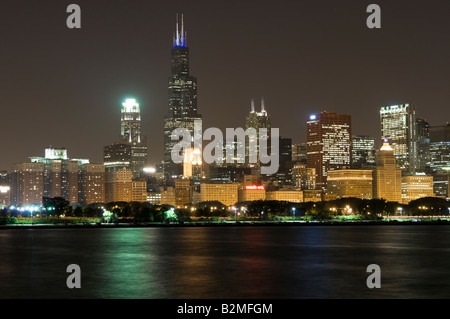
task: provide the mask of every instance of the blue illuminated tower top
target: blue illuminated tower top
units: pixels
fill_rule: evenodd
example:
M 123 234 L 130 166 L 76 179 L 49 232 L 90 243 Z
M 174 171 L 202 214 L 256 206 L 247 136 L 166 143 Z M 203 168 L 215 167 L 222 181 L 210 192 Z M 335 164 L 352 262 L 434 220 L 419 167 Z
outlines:
M 174 33 L 173 40 L 173 48 L 180 47 L 187 47 L 187 31 L 184 30 L 184 23 L 183 14 L 181 14 L 181 31 L 179 27 L 179 22 L 178 13 L 176 16 L 176 32 Z

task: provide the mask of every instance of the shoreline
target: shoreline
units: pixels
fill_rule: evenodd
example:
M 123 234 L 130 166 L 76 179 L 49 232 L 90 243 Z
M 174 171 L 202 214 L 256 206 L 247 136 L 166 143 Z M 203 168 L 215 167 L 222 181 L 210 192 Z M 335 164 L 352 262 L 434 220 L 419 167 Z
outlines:
M 407 221 L 391 220 L 389 221 L 318 221 L 302 222 L 298 221 L 288 222 L 273 222 L 269 221 L 265 222 L 229 222 L 223 223 L 218 222 L 176 223 L 156 223 L 152 224 L 138 223 L 121 223 L 111 224 L 107 223 L 95 224 L 28 224 L 0 225 L 0 230 L 5 229 L 74 229 L 117 228 L 176 228 L 180 227 L 184 228 L 211 227 L 223 228 L 230 227 L 287 227 L 330 226 L 378 226 L 401 225 L 407 226 L 412 225 L 450 225 L 450 221 L 446 220 L 428 220 Z

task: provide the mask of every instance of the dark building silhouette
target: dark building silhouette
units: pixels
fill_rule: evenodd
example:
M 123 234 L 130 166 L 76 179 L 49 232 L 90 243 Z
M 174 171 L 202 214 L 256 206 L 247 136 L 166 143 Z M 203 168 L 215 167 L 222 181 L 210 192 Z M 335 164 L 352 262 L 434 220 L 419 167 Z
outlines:
M 173 38 L 173 43 L 171 63 L 171 75 L 168 81 L 168 113 L 164 119 L 164 157 L 163 161 L 164 169 L 164 178 L 167 183 L 183 175 L 183 164 L 174 163 L 171 154 L 173 147 L 178 141 L 172 141 L 171 136 L 172 132 L 177 128 L 185 128 L 189 130 L 192 136 L 194 136 L 194 121 L 203 119 L 197 111 L 197 79 L 189 74 L 189 49 L 187 43 L 187 33 L 184 29 L 183 15 L 181 15 L 181 30 L 179 24 L 179 19 L 177 14 L 176 31 Z M 179 155 L 183 157 L 184 153 Z

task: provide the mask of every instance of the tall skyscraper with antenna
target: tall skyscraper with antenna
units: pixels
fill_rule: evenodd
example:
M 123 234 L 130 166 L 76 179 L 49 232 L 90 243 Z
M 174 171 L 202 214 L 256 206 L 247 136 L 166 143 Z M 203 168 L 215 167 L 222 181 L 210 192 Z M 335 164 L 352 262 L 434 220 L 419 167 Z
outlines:
M 261 98 L 261 108 L 260 112 L 255 112 L 255 103 L 253 97 L 251 100 L 251 112 L 247 116 L 245 122 L 245 129 L 253 128 L 256 132 L 256 141 L 251 137 L 247 138 L 246 145 L 245 144 L 246 152 L 246 162 L 247 166 L 253 168 L 255 173 L 259 174 L 260 167 L 261 165 L 259 155 L 260 139 L 266 140 L 267 150 L 270 154 L 270 138 L 271 128 L 270 117 L 265 109 L 265 105 L 264 98 Z M 252 163 L 251 158 L 251 150 L 250 148 L 253 143 L 256 144 L 256 163 Z M 267 135 L 261 136 L 259 130 L 263 128 L 267 129 Z
M 178 14 L 176 17 L 176 30 L 173 37 L 173 43 L 171 59 L 171 75 L 168 81 L 168 113 L 164 119 L 164 158 L 163 163 L 165 180 L 167 181 L 183 175 L 183 164 L 174 163 L 171 156 L 172 149 L 178 141 L 171 141 L 171 133 L 177 128 L 186 128 L 191 132 L 191 136 L 194 136 L 194 121 L 199 120 L 201 121 L 202 117 L 197 110 L 197 79 L 189 74 L 189 49 L 187 43 L 187 33 L 184 27 L 184 19 L 182 14 L 180 23 Z M 184 154 L 180 154 L 183 159 Z

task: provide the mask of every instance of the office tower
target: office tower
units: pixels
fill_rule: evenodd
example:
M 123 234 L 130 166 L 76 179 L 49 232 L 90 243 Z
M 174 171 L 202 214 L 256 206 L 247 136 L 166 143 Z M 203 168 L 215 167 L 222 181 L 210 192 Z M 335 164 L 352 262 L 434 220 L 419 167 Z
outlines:
M 88 159 L 69 159 L 65 148 L 58 148 L 50 147 L 45 149 L 45 157 L 29 157 L 31 163 L 42 163 L 44 168 L 43 191 L 43 197 L 53 198 L 56 197 L 61 197 L 72 203 L 78 203 L 78 176 L 79 166 L 86 163 L 90 163 Z
M 421 118 L 416 118 L 416 129 L 417 149 L 417 153 L 416 172 L 428 172 L 430 163 L 430 138 L 429 131 L 430 125 L 426 120 Z
M 426 197 L 434 197 L 435 195 L 433 191 L 433 176 L 419 175 L 407 175 L 402 177 L 402 204 L 409 204 L 410 201 Z
M 397 164 L 403 171 L 410 173 L 414 173 L 417 165 L 417 147 L 415 106 L 411 104 L 402 104 L 400 105 L 396 105 L 381 107 L 380 113 L 381 125 L 381 135 L 383 140 L 387 139 L 393 149 Z
M 255 173 L 259 174 L 261 165 L 260 160 L 260 149 L 261 141 L 266 141 L 262 143 L 267 143 L 267 154 L 270 154 L 271 125 L 270 121 L 270 117 L 265 108 L 265 103 L 263 97 L 261 100 L 261 111 L 256 113 L 255 108 L 255 103 L 253 98 L 251 101 L 251 111 L 246 118 L 245 123 L 245 128 L 246 130 L 251 128 L 255 130 L 256 136 L 250 137 L 246 136 L 245 152 L 246 156 L 246 166 L 253 168 Z M 264 128 L 267 129 L 267 135 L 261 135 L 259 130 Z M 253 155 L 255 155 L 256 160 L 253 160 Z
M 104 146 L 104 163 L 106 171 L 112 171 L 124 168 L 129 168 L 131 171 L 131 145 L 124 143 L 113 143 L 115 144 Z
M 363 199 L 372 199 L 373 186 L 372 182 L 373 178 L 372 174 L 372 170 L 358 169 L 345 169 L 341 170 L 333 170 L 328 172 L 327 179 L 327 190 L 328 194 L 334 195 L 338 198 L 347 198 L 351 197 Z
M 105 182 L 105 201 L 108 202 L 117 201 L 116 192 L 116 185 L 117 173 L 125 169 L 129 171 L 132 179 L 131 162 L 131 145 L 123 143 L 114 143 L 114 144 L 105 146 L 104 149 Z
M 202 117 L 197 111 L 197 79 L 189 74 L 189 48 L 187 44 L 187 34 L 184 28 L 183 14 L 181 17 L 181 30 L 180 28 L 177 14 L 176 31 L 173 38 L 173 42 L 171 64 L 171 75 L 168 81 L 168 113 L 164 119 L 164 177 L 167 183 L 174 179 L 183 176 L 183 163 L 178 164 L 173 161 L 171 152 L 175 144 L 179 142 L 178 140 L 172 141 L 171 136 L 172 132 L 178 128 L 187 128 L 194 138 L 194 121 L 201 121 Z M 185 154 L 178 154 L 183 158 Z
M 292 161 L 294 162 L 298 162 L 306 164 L 307 158 L 307 147 L 306 143 L 302 142 L 304 143 L 294 144 L 292 146 Z
M 356 136 L 353 136 L 352 141 L 352 167 L 356 169 L 375 165 L 375 139 L 368 136 L 360 135 Z
M 129 166 L 135 179 L 141 177 L 143 168 L 144 168 L 147 162 L 147 139 L 141 132 L 141 118 L 140 107 L 135 99 L 126 99 L 121 108 L 121 134 L 119 139 L 120 143 L 118 144 L 126 144 L 130 145 L 130 162 Z
M 79 204 L 84 204 L 105 203 L 105 168 L 104 164 L 97 164 L 88 163 L 80 165 L 79 176 Z
M 433 126 L 429 128 L 430 136 L 429 153 L 430 151 L 430 169 L 434 179 L 434 191 L 437 197 L 438 196 L 446 198 L 450 197 L 449 189 L 450 187 L 450 125 L 448 124 L 441 126 Z
M 326 191 L 326 184 L 327 172 L 336 169 L 349 168 L 352 162 L 351 143 L 352 145 L 352 127 L 350 115 L 331 113 L 325 111 L 318 114 L 311 114 L 307 123 L 307 167 L 316 169 L 316 188 Z
M 10 196 L 11 200 L 11 204 L 15 205 L 36 204 L 42 204 L 42 200 L 44 193 L 44 163 L 20 163 L 18 164 L 14 164 L 11 173 L 11 192 Z
M 450 172 L 450 124 L 447 124 L 443 126 L 434 126 L 429 128 L 430 136 L 430 167 L 432 172 L 445 171 Z
M 279 187 L 283 187 L 288 185 L 292 185 L 292 170 L 293 166 L 292 157 L 292 138 L 287 138 L 279 137 L 279 165 L 278 169 L 276 173 L 270 176 L 270 179 L 273 184 Z
M 373 197 L 379 199 L 384 199 L 387 201 L 397 202 L 402 203 L 401 178 L 401 170 L 396 163 L 396 158 L 394 154 L 394 150 L 386 140 L 380 150 L 376 152 L 376 168 L 373 172 Z
M 298 163 L 294 163 L 292 170 L 292 183 L 293 187 L 302 189 L 303 190 L 307 189 L 308 190 L 314 190 L 316 187 L 316 168 L 308 168 L 306 164 Z

